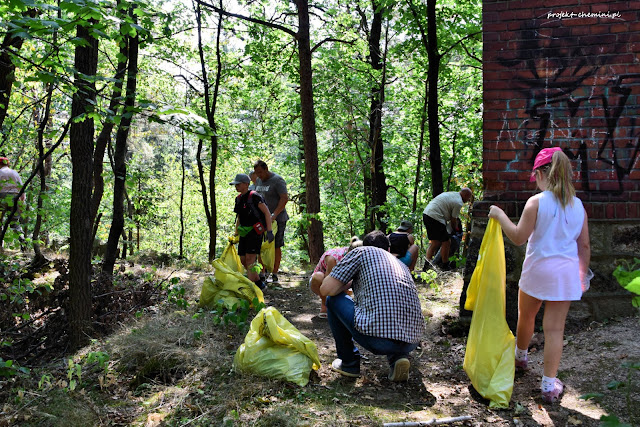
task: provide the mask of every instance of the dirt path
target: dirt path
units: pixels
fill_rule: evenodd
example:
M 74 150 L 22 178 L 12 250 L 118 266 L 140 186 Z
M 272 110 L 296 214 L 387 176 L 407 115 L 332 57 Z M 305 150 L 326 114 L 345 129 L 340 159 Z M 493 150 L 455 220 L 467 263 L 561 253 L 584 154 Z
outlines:
M 265 295 L 266 304 L 276 307 L 303 333 L 317 344 L 322 366 L 313 387 L 331 387 L 336 381 L 351 384 L 350 397 L 370 401 L 370 406 L 396 408 L 399 402 L 406 407 L 406 417 L 396 421 L 423 421 L 437 417 L 472 416 L 473 420 L 467 425 L 572 425 L 597 426 L 602 415 L 615 414 L 625 422 L 640 421 L 640 371 L 624 368 L 625 363 L 640 363 L 639 318 L 616 319 L 604 324 L 594 323 L 580 330 L 568 330 L 565 339 L 565 347 L 559 375 L 566 385 L 566 390 L 560 403 L 555 405 L 542 404 L 539 394 L 539 383 L 542 372 L 542 334 L 537 333 L 530 354 L 530 371 L 516 376 L 510 408 L 506 410 L 493 410 L 488 408 L 488 404 L 471 386 L 468 378 L 462 367 L 465 349 L 466 337 L 454 337 L 445 333 L 447 319 L 456 316 L 462 281 L 459 275 L 450 274 L 437 292 L 422 286 L 420 291 L 428 321 L 428 333 L 422 344 L 412 355 L 409 384 L 397 384 L 388 382 L 386 358 L 363 351 L 367 358 L 363 362 L 361 378 L 355 381 L 343 378 L 330 370 L 330 363 L 336 357 L 334 344 L 326 319 L 318 318 L 319 300 L 308 291 L 306 277 L 280 275 L 281 284 L 271 284 Z M 579 397 L 591 393 L 601 393 L 589 401 Z M 612 387 L 616 381 L 622 382 L 618 388 Z

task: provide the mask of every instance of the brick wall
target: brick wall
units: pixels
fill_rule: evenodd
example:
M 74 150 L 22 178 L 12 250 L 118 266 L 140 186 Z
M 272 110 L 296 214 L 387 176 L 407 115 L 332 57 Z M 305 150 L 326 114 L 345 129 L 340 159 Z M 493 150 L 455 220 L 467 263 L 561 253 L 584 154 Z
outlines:
M 474 215 L 485 215 L 489 204 L 495 203 L 503 207 L 509 216 L 519 217 L 525 202 L 535 192 L 535 184 L 528 181 L 535 156 L 542 148 L 558 146 L 572 159 L 576 177 L 575 186 L 591 219 L 640 219 L 640 1 L 500 1 L 484 0 L 483 5 L 484 35 L 484 121 L 483 152 L 484 202 L 477 203 Z M 592 18 L 587 14 L 601 14 Z
M 467 287 L 475 266 L 486 223 L 488 207 L 492 204 L 500 205 L 511 218 L 519 218 L 526 200 L 536 192 L 536 186 L 529 179 L 535 156 L 543 148 L 558 146 L 571 158 L 575 172 L 575 185 L 588 213 L 592 248 L 591 267 L 595 274 L 590 289 L 579 302 L 573 304 L 569 316 L 575 320 L 600 319 L 634 312 L 629 294 L 616 283 L 612 275 L 617 260 L 638 257 L 640 248 L 640 1 L 597 1 L 593 0 L 507 1 L 483 0 L 484 77 L 483 173 L 484 183 L 484 199 L 474 204 L 472 228 L 465 269 L 465 282 L 460 303 L 462 317 L 471 315 L 463 309 Z M 517 316 L 518 281 L 524 256 L 524 247 L 515 247 L 505 238 L 507 278 L 507 319 L 514 329 Z

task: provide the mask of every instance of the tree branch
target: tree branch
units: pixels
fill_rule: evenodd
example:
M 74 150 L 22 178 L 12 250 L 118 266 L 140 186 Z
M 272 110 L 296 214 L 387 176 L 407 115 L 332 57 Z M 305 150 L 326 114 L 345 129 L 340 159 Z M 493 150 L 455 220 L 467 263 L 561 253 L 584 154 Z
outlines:
M 210 3 L 208 3 L 202 0 L 194 0 L 200 5 L 206 7 L 215 11 L 225 16 L 236 18 L 242 20 L 259 24 L 270 28 L 277 29 L 297 38 L 297 33 L 292 30 L 291 29 L 281 25 L 266 21 L 238 14 L 231 13 L 220 8 Z
M 408 205 L 410 201 L 408 196 L 407 196 L 401 192 L 396 187 L 392 185 L 387 185 L 388 189 L 392 189 L 395 190 L 398 195 L 404 198 L 407 202 Z
M 352 45 L 354 44 L 356 40 L 352 40 L 350 41 L 332 38 L 325 38 L 312 47 L 311 50 L 312 53 L 323 44 L 327 42 L 335 42 L 347 44 Z
M 13 197 L 13 206 L 0 231 L 0 241 L 4 240 L 4 237 L 9 227 L 11 222 L 17 211 L 18 207 L 18 201 L 30 183 L 38 173 L 44 162 L 51 154 L 62 142 L 65 138 L 72 120 L 70 117 L 63 128 L 63 131 L 58 140 L 38 161 L 30 176 L 23 184 L 19 192 Z
M 459 44 L 462 44 L 463 41 L 476 36 L 476 35 L 483 34 L 481 33 L 483 32 L 479 31 L 474 33 L 469 34 L 456 42 L 441 54 L 438 56 L 442 57 L 449 53 L 452 50 Z
M 461 45 L 469 57 L 476 60 L 477 61 L 481 64 L 483 63 L 482 59 L 479 58 L 470 52 L 464 43 L 461 43 Z

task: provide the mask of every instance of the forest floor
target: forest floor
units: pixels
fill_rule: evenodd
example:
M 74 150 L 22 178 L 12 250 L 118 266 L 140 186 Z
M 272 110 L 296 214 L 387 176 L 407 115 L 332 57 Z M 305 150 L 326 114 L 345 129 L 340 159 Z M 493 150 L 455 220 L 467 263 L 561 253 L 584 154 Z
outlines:
M 640 423 L 639 318 L 619 318 L 566 330 L 564 354 L 558 375 L 567 386 L 560 402 L 552 406 L 540 400 L 539 383 L 542 370 L 542 336 L 536 333 L 530 353 L 530 371 L 516 376 L 509 409 L 495 410 L 473 389 L 463 367 L 466 337 L 447 332 L 455 330 L 462 280 L 459 273 L 440 273 L 437 289 L 418 284 L 428 330 L 420 347 L 412 353 L 410 375 L 408 383 L 389 382 L 386 358 L 363 351 L 362 377 L 358 379 L 345 378 L 329 369 L 336 352 L 327 321 L 318 317 L 319 300 L 308 291 L 305 275 L 280 274 L 280 284 L 271 284 L 265 295 L 265 303 L 278 309 L 291 323 L 316 344 L 322 365 L 305 388 L 282 381 L 235 373 L 232 368 L 233 355 L 244 339 L 244 331 L 234 324 L 217 324 L 218 314 L 198 308 L 194 301 L 198 298 L 204 277 L 209 273 L 135 266 L 122 273 L 128 277 L 152 277 L 165 282 L 170 277 L 177 277 L 186 294 L 174 293 L 172 303 L 165 301 L 139 310 L 138 314 L 120 322 L 117 332 L 92 341 L 89 346 L 72 355 L 52 355 L 48 362 L 31 367 L 31 375 L 0 379 L 0 425 L 58 425 L 62 426 L 105 425 L 248 425 L 276 426 L 375 425 L 392 422 L 422 422 L 438 418 L 469 416 L 470 420 L 451 424 L 471 426 L 600 425 L 600 416 L 613 415 L 632 425 Z M 179 307 L 181 296 L 192 303 L 187 307 Z

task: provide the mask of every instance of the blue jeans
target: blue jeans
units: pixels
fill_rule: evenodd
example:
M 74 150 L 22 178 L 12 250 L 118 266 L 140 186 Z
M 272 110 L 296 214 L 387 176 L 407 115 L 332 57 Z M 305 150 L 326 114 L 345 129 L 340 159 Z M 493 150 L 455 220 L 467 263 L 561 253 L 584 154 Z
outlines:
M 353 299 L 344 293 L 334 296 L 329 296 L 326 301 L 328 316 L 328 322 L 336 344 L 337 355 L 342 361 L 342 365 L 347 368 L 359 368 L 360 356 L 358 349 L 354 344 L 354 340 L 366 349 L 375 354 L 386 355 L 390 365 L 394 364 L 398 359 L 407 357 L 409 353 L 417 347 L 418 343 L 411 344 L 402 341 L 366 335 L 356 330 L 354 322 L 355 309 Z

